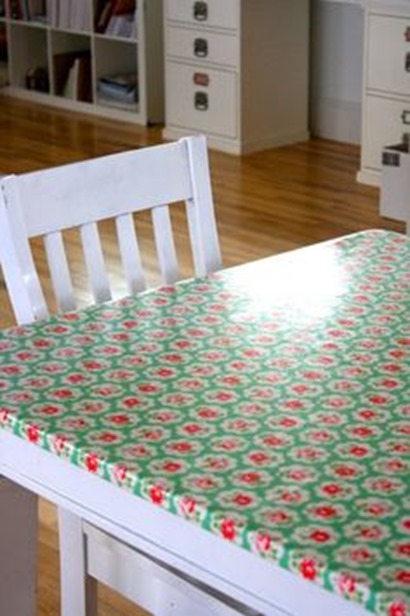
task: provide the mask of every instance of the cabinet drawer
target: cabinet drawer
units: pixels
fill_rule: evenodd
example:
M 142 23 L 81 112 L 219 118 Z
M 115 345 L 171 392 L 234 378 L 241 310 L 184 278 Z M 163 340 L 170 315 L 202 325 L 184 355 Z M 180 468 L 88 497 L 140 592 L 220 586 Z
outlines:
M 221 33 L 209 32 L 173 27 L 168 27 L 166 35 L 166 52 L 167 56 L 172 56 L 181 58 L 190 61 L 194 60 L 203 63 L 209 62 L 232 67 L 238 66 L 239 62 L 239 42 L 236 36 Z
M 407 103 L 383 98 L 375 96 L 367 96 L 365 104 L 365 121 L 362 148 L 362 163 L 368 168 L 379 170 L 381 169 L 381 160 L 382 150 L 385 146 L 396 144 L 401 142 L 404 134 L 410 132 L 410 97 Z
M 373 15 L 369 19 L 368 66 L 367 84 L 368 88 L 382 90 L 392 93 L 410 95 L 410 39 L 410 22 L 410 18 L 393 17 Z
M 237 137 L 237 78 L 235 73 L 231 72 L 205 69 L 201 69 L 168 61 L 166 68 L 166 120 L 167 124 L 233 138 Z M 208 85 L 199 85 L 207 81 Z
M 230 29 L 239 29 L 239 11 L 240 5 L 238 0 L 166 0 L 166 19 L 197 25 L 200 24 L 204 26 L 225 28 Z

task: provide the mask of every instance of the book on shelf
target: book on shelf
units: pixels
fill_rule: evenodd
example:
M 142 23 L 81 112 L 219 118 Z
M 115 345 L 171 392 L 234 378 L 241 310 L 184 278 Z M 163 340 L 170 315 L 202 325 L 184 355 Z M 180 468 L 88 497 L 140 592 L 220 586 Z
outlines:
M 100 33 L 104 33 L 109 21 L 111 14 L 112 8 L 112 4 L 111 0 L 97 0 L 97 3 L 94 18 L 94 28 L 95 32 Z
M 75 100 L 85 102 L 92 102 L 91 72 L 91 57 L 89 51 L 72 51 L 53 55 L 54 77 L 54 91 L 56 95 Z
M 46 0 L 27 0 L 28 20 L 42 23 L 46 23 L 47 19 L 46 14 Z
M 5 24 L 0 24 L 0 87 L 6 86 L 9 82 L 8 59 L 7 31 L 6 30 Z
M 96 32 L 119 37 L 130 38 L 135 36 L 136 29 L 135 27 L 136 21 L 137 5 L 136 0 L 98 0 L 96 8 L 94 25 Z
M 19 20 L 23 18 L 23 13 L 21 0 L 10 0 L 9 8 L 10 14 L 10 18 L 15 20 Z
M 10 0 L 10 16 L 12 19 L 28 21 L 36 21 L 44 23 L 46 22 L 46 0 Z M 4 2 L 0 4 L 0 13 L 1 15 L 2 5 L 4 9 Z
M 59 2 L 59 0 L 57 0 L 58 10 L 58 16 L 57 27 L 63 29 L 70 29 L 70 22 L 71 4 L 72 0 L 64 0 L 63 2 Z
M 70 28 L 79 31 L 90 31 L 91 27 L 90 12 L 90 7 L 89 3 L 82 0 L 71 0 L 70 23 Z
M 5 7 L 6 0 L 0 0 L 0 17 L 5 17 L 6 11 L 6 5 Z
M 89 31 L 91 26 L 90 19 L 90 6 L 88 0 L 46 0 L 47 4 L 47 11 L 48 23 L 52 26 L 64 30 L 85 31 Z
M 5 25 L 0 25 L 0 62 L 7 62 L 8 58 L 7 32 L 5 27 L 3 26 Z
M 57 27 L 58 25 L 58 8 L 59 8 L 57 3 L 56 0 L 46 0 L 46 7 L 47 21 L 49 25 L 53 27 Z

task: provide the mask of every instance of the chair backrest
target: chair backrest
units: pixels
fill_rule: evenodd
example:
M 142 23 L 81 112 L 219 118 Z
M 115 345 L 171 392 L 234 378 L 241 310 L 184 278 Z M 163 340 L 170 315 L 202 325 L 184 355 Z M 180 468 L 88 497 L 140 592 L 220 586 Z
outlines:
M 133 294 L 143 290 L 146 286 L 135 227 L 133 213 L 151 209 L 155 242 L 161 276 L 165 283 L 175 282 L 180 277 L 170 218 L 169 204 L 184 201 L 195 274 L 201 276 L 218 269 L 222 265 L 215 220 L 205 136 L 186 137 L 174 143 L 148 147 L 15 176 L 6 176 L 0 180 L 0 261 L 9 295 L 17 321 L 22 324 L 47 316 L 48 310 L 29 242 L 30 238 L 43 236 L 52 285 L 60 310 L 71 310 L 76 308 L 68 261 L 64 247 L 62 232 L 73 227 L 79 228 L 85 263 L 95 303 L 111 299 L 111 291 L 105 265 L 97 223 L 108 218 L 115 219 L 119 250 L 129 293 Z

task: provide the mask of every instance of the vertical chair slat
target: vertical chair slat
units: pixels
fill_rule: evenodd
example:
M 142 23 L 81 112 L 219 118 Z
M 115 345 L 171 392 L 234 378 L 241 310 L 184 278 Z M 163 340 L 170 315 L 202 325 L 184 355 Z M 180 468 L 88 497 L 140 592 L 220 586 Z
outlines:
M 202 276 L 206 274 L 207 270 L 204 251 L 202 247 L 199 214 L 198 209 L 192 199 L 188 199 L 186 202 L 186 211 L 189 235 L 194 267 L 196 277 L 197 276 Z
M 146 287 L 141 258 L 133 218 L 131 214 L 126 214 L 116 218 L 116 224 L 119 247 L 123 266 L 128 288 L 129 294 L 135 294 L 145 289 Z
M 57 232 L 52 234 L 47 234 L 44 238 L 44 242 L 51 279 L 59 307 L 64 311 L 74 310 L 76 306 L 70 273 L 61 232 Z
M 88 223 L 80 226 L 81 237 L 87 271 L 89 276 L 93 295 L 96 302 L 103 302 L 111 299 L 111 295 L 108 278 L 107 274 L 97 225 L 96 223 Z
M 176 282 L 179 278 L 179 270 L 178 266 L 169 210 L 168 205 L 164 205 L 153 208 L 152 212 L 152 216 L 154 227 L 154 234 L 161 274 L 166 283 L 171 283 Z
M 193 139 L 188 138 L 182 139 L 188 151 L 188 160 L 192 189 L 192 199 L 186 202 L 188 222 L 196 275 L 201 276 L 219 269 L 222 262 L 213 205 L 212 189 L 209 172 L 209 163 L 205 136 L 198 136 Z

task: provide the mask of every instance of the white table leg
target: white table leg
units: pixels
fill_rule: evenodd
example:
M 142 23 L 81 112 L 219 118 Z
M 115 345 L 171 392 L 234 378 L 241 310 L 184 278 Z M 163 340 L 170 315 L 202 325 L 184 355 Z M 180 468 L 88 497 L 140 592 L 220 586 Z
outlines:
M 59 526 L 60 564 L 61 578 L 61 616 L 97 616 L 97 581 L 87 575 L 87 560 L 85 540 L 82 525 L 82 521 L 79 517 L 64 509 L 58 508 Z
M 23 488 L 0 476 L 0 615 L 36 616 L 36 576 L 38 519 L 37 496 Z

